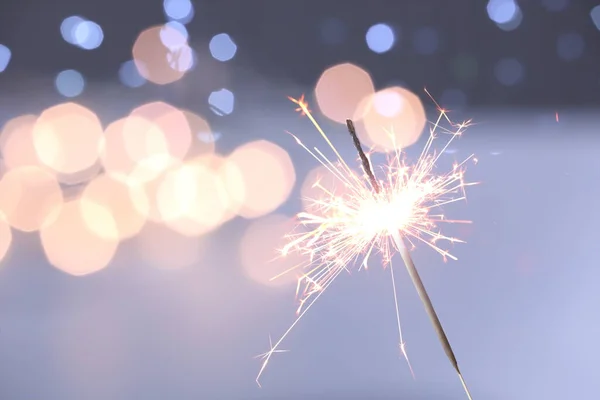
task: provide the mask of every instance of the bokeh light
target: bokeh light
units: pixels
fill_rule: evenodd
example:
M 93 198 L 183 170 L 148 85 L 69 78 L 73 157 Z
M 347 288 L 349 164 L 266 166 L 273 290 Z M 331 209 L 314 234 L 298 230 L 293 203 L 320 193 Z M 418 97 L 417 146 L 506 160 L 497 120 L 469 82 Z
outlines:
M 222 116 L 231 114 L 234 110 L 235 98 L 234 94 L 229 90 L 224 88 L 217 91 L 212 91 L 208 98 L 208 102 L 211 110 L 217 115 Z
M 85 19 L 79 16 L 70 16 L 63 20 L 60 27 L 61 35 L 66 42 L 86 50 L 92 50 L 98 48 L 102 43 L 104 38 L 104 34 L 101 27 L 96 23 Z
M 419 138 L 426 124 L 426 116 L 424 107 L 419 97 L 407 89 L 400 87 L 391 87 L 382 90 L 363 100 L 359 106 L 360 112 L 364 117 L 362 123 L 365 131 L 359 130 L 359 134 L 367 144 L 371 145 L 374 150 L 385 152 L 407 147 L 415 143 Z
M 104 239 L 119 241 L 130 238 L 139 233 L 145 224 L 148 208 L 146 208 L 146 216 L 140 204 L 134 205 L 132 193 L 141 189 L 135 183 L 104 174 L 92 180 L 85 188 L 81 195 L 80 205 L 86 226 L 93 232 Z M 89 217 L 101 210 L 110 214 L 106 219 L 108 225 L 98 225 L 97 220 Z M 135 197 L 139 201 L 141 194 Z
M 72 44 L 76 44 L 74 32 L 78 24 L 84 21 L 83 17 L 77 16 L 69 16 L 63 20 L 60 26 L 61 36 L 67 43 Z
M 21 166 L 42 166 L 34 146 L 33 135 L 33 130 L 38 117 L 34 115 L 22 115 L 9 120 L 4 126 L 0 138 L 0 150 L 4 164 L 7 169 L 12 169 Z
M 165 222 L 158 203 L 159 199 L 158 194 L 162 183 L 165 177 L 169 172 L 177 169 L 183 164 L 180 160 L 159 155 L 147 158 L 138 163 L 133 171 L 128 177 L 132 190 L 130 194 L 137 211 L 151 221 L 159 223 Z
M 210 133 L 210 129 L 204 120 L 189 112 L 184 112 L 164 102 L 152 102 L 140 106 L 134 109 L 128 117 L 115 121 L 108 126 L 104 133 L 104 146 L 100 156 L 102 164 L 108 173 L 131 178 L 135 172 L 135 178 L 140 182 L 152 180 L 173 164 L 177 160 L 181 161 L 185 158 L 192 147 L 196 153 L 211 152 L 214 148 L 213 144 L 204 144 L 192 143 L 195 141 L 190 124 L 193 124 L 195 129 L 203 129 Z
M 234 58 L 237 51 L 237 46 L 233 40 L 228 34 L 224 33 L 220 33 L 212 37 L 209 43 L 209 49 L 212 57 L 219 61 L 224 62 L 228 61 Z
M 61 208 L 55 221 L 39 230 L 43 250 L 50 264 L 62 271 L 75 276 L 87 275 L 98 271 L 108 266 L 115 254 L 119 243 L 118 240 L 99 236 L 88 227 L 90 223 L 103 228 L 97 228 L 107 232 L 111 229 L 115 229 L 114 222 L 110 217 L 110 213 L 99 205 L 84 217 L 82 210 L 90 210 L 89 206 L 85 208 L 81 207 L 80 200 L 74 200 L 65 203 Z
M 514 0 L 489 0 L 487 6 L 487 12 L 490 19 L 494 22 L 498 24 L 504 24 L 508 23 L 516 17 L 519 8 L 517 4 Z
M 596 5 L 590 12 L 590 16 L 595 27 L 600 31 L 600 5 Z
M 210 154 L 215 151 L 215 142 L 216 140 L 210 126 L 206 120 L 200 116 L 188 110 L 182 110 L 183 113 L 186 119 L 193 139 L 188 152 L 188 158 L 193 158 Z
M 187 38 L 183 34 L 173 27 L 166 25 L 162 25 L 149 28 L 140 33 L 135 42 L 132 49 L 132 54 L 134 62 L 140 75 L 149 81 L 159 85 L 164 85 L 175 82 L 180 79 L 192 68 L 194 60 L 193 53 L 187 42 Z M 165 42 L 170 45 L 164 45 Z
M 372 95 L 375 91 L 373 82 L 369 73 L 354 64 L 346 63 L 331 66 L 323 72 L 318 81 L 315 88 L 315 95 L 317 104 L 323 115 L 336 122 L 345 124 L 346 119 L 351 118 L 357 121 L 361 119 L 364 114 L 360 114 L 357 108 L 362 100 Z
M 263 140 L 258 140 L 239 147 L 229 156 L 229 160 L 235 165 L 242 175 L 243 179 L 243 187 L 244 201 L 239 211 L 239 215 L 246 218 L 254 218 L 262 216 L 275 210 L 288 198 L 295 183 L 296 177 L 294 167 L 288 154 L 285 150 L 273 143 Z
M 81 73 L 72 69 L 62 71 L 58 74 L 55 80 L 55 85 L 58 92 L 62 95 L 70 98 L 79 96 L 83 92 L 85 85 L 85 79 Z
M 4 260 L 10 248 L 13 239 L 11 227 L 7 222 L 4 215 L 0 214 L 0 261 Z
M 387 24 L 380 23 L 372 26 L 369 28 L 366 34 L 366 41 L 369 48 L 372 51 L 379 54 L 385 53 L 392 49 L 396 41 L 396 36 L 393 29 Z
M 81 174 L 81 180 L 85 180 L 89 169 L 94 167 L 98 162 L 103 140 L 103 131 L 100 121 L 94 112 L 76 103 L 64 103 L 49 108 L 42 112 L 33 128 L 33 139 L 36 152 L 41 162 L 54 171 L 64 176 L 59 177 L 60 181 L 64 178 L 69 184 L 77 183 L 77 177 Z
M 63 202 L 63 195 L 59 184 L 55 177 L 47 171 L 39 167 L 33 166 L 22 166 L 7 171 L 0 181 L 0 210 L 8 223 L 14 228 L 26 232 L 32 232 L 51 224 L 56 218 Z
M 507 58 L 499 60 L 494 69 L 494 72 L 497 79 L 502 85 L 509 86 L 513 86 L 521 82 L 524 76 L 524 67 L 517 59 L 513 58 Z
M 523 16 L 519 6 L 515 0 L 489 0 L 487 6 L 487 12 L 490 19 L 501 29 L 507 31 L 511 31 L 517 28 L 521 24 Z
M 148 156 L 159 155 L 163 154 L 171 158 L 182 160 L 187 154 L 191 146 L 193 136 L 186 115 L 181 111 L 175 107 L 167 103 L 158 101 L 145 104 L 138 107 L 131 111 L 130 116 L 131 119 L 137 118 L 152 122 L 151 129 L 148 131 L 144 132 L 145 139 L 143 142 L 146 148 L 140 151 L 139 144 L 143 143 L 137 140 L 131 135 L 125 136 L 125 142 L 127 150 L 130 155 L 134 160 L 139 161 Z M 129 141 L 130 137 L 135 140 Z
M 0 73 L 4 72 L 8 66 L 10 62 L 12 55 L 11 51 L 10 50 L 7 46 L 0 44 Z
M 164 0 L 163 5 L 164 13 L 168 19 L 177 21 L 183 24 L 187 24 L 193 19 L 194 15 L 194 9 L 193 5 L 190 0 Z
M 167 173 L 161 182 L 157 192 L 157 205 L 162 218 L 169 227 L 177 232 L 187 236 L 197 236 L 217 228 L 225 219 L 229 206 L 229 198 L 227 189 L 217 173 L 211 167 L 209 159 L 188 163 Z
M 295 224 L 292 218 L 277 214 L 272 214 L 250 222 L 241 240 L 239 253 L 242 266 L 246 275 L 255 282 L 269 286 L 282 286 L 296 283 L 300 275 L 292 273 L 284 274 L 283 273 L 308 261 L 308 256 L 295 252 L 289 254 L 284 257 L 278 252 L 286 243 L 286 236 L 293 231 Z
M 160 32 L 161 41 L 163 45 L 170 49 L 176 49 L 182 46 L 187 42 L 189 38 L 189 34 L 186 27 L 182 23 L 175 21 L 168 21 L 163 27 Z M 174 31 L 180 34 L 173 34 Z
M 92 50 L 97 48 L 102 44 L 104 37 L 103 32 L 101 28 L 97 23 L 90 21 L 83 21 L 78 24 L 74 30 L 74 38 L 76 43 L 82 48 L 86 50 Z
M 130 60 L 123 63 L 120 67 L 118 73 L 120 81 L 126 86 L 133 88 L 141 87 L 147 82 L 145 78 L 141 75 L 133 60 Z

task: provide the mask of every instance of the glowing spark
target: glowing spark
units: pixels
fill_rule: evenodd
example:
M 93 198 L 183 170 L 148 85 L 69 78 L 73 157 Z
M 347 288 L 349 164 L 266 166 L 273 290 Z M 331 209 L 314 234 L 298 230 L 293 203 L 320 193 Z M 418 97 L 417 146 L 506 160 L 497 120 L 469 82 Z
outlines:
M 364 174 L 357 174 L 347 164 L 312 115 L 303 96 L 298 99 L 289 98 L 298 106 L 297 111 L 307 116 L 337 158 L 332 161 L 317 148 L 309 149 L 294 135 L 295 140 L 336 178 L 339 188 L 333 189 L 324 187 L 317 181 L 314 186 L 320 190 L 321 196 L 312 200 L 306 211 L 298 214 L 299 227 L 305 231 L 290 234 L 281 255 L 294 251 L 309 255 L 310 262 L 293 268 L 302 271 L 298 284 L 299 306 L 296 319 L 269 351 L 262 355 L 263 363 L 257 377 L 258 382 L 270 359 L 290 332 L 338 276 L 358 261 L 361 267 L 367 268 L 369 258 L 375 253 L 381 254 L 385 267 L 390 268 L 396 312 L 400 350 L 414 376 L 407 354 L 400 321 L 393 267 L 391 261 L 394 254 L 399 252 L 446 352 L 460 378 L 466 393 L 470 397 L 451 348 L 412 261 L 406 244 L 425 243 L 444 257 L 456 260 L 439 242 L 454 243 L 463 241 L 442 234 L 439 229 L 441 223 L 470 223 L 470 221 L 450 220 L 438 210 L 445 205 L 465 199 L 465 187 L 475 184 L 464 182 L 464 166 L 467 161 L 475 161 L 472 155 L 446 173 L 437 175 L 434 171 L 439 158 L 448 148 L 451 142 L 469 126 L 470 121 L 454 125 L 438 104 L 439 116 L 431 126 L 428 139 L 416 163 L 412 165 L 406 163 L 404 153 L 400 148 L 389 156 L 386 164 L 376 171 L 372 169 L 369 157 L 363 152 L 352 121 L 347 120 L 347 126 L 359 154 Z M 432 147 L 434 140 L 440 134 L 446 134 L 450 137 L 438 153 Z M 445 129 L 440 126 L 444 120 L 454 129 Z M 393 132 L 388 132 L 393 141 Z
M 555 119 L 558 124 L 559 121 L 559 115 L 557 111 L 555 113 Z

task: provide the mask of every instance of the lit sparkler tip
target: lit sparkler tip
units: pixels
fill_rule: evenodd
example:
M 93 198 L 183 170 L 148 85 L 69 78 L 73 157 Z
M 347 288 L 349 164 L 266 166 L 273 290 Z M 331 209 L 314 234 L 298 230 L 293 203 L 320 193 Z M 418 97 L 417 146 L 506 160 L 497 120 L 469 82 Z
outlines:
M 310 262 L 300 268 L 307 268 L 298 280 L 297 293 L 298 301 L 297 318 L 266 355 L 258 377 L 264 370 L 271 356 L 294 327 L 340 274 L 355 263 L 366 269 L 372 253 L 380 253 L 385 266 L 389 265 L 392 276 L 400 342 L 400 349 L 408 362 L 400 324 L 396 291 L 391 264 L 393 254 L 400 252 L 415 286 L 433 323 L 447 355 L 464 383 L 452 351 L 408 253 L 408 247 L 415 247 L 415 242 L 424 243 L 440 254 L 444 260 L 457 258 L 436 243 L 443 242 L 450 244 L 463 242 L 461 240 L 443 235 L 437 228 L 442 223 L 466 222 L 446 219 L 442 214 L 433 214 L 430 210 L 464 199 L 464 188 L 471 184 L 464 181 L 462 165 L 473 156 L 459 164 L 455 164 L 450 172 L 443 174 L 435 174 L 436 162 L 452 140 L 471 124 L 471 120 L 458 124 L 452 124 L 446 113 L 425 89 L 438 108 L 439 114 L 437 121 L 432 125 L 427 143 L 415 164 L 406 164 L 402 150 L 395 151 L 378 172 L 382 178 L 378 180 L 367 153 L 363 150 L 352 120 L 347 120 L 346 125 L 359 155 L 366 179 L 352 170 L 344 160 L 310 112 L 303 95 L 298 99 L 288 98 L 298 106 L 296 110 L 307 116 L 337 157 L 333 161 L 318 149 L 309 149 L 294 135 L 288 132 L 302 147 L 331 173 L 343 190 L 333 190 L 321 186 L 318 181 L 312 186 L 323 190 L 320 199 L 314 199 L 306 210 L 297 214 L 298 225 L 308 230 L 290 235 L 284 252 L 297 251 L 309 256 Z M 437 130 L 449 135 L 450 139 L 442 151 L 437 152 L 431 147 Z M 448 121 L 453 130 L 440 127 L 442 120 Z

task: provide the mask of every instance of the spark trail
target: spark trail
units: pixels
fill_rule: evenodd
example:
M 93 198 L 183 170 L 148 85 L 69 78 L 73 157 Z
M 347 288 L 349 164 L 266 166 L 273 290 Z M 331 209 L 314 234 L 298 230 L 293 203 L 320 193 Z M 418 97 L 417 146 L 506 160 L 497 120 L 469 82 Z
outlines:
M 401 351 L 412 373 L 402 334 L 393 268 L 391 264 L 393 255 L 399 252 L 443 346 L 461 380 L 466 393 L 471 398 L 451 348 L 411 258 L 407 245 L 414 247 L 416 243 L 426 244 L 444 257 L 456 260 L 439 242 L 455 243 L 463 241 L 442 234 L 438 226 L 444 223 L 471 223 L 466 221 L 448 219 L 439 211 L 443 206 L 465 199 L 465 187 L 474 184 L 464 182 L 464 166 L 467 161 L 474 160 L 472 156 L 453 166 L 450 172 L 439 174 L 433 172 L 439 157 L 456 137 L 460 136 L 469 123 L 453 124 L 438 105 L 439 116 L 431 126 L 428 139 L 415 165 L 406 163 L 405 153 L 397 148 L 388 158 L 387 162 L 376 171 L 372 170 L 368 155 L 363 151 L 352 121 L 347 119 L 347 125 L 362 164 L 363 174 L 357 174 L 349 167 L 311 113 L 303 97 L 299 99 L 289 98 L 298 106 L 297 110 L 306 115 L 333 152 L 336 158 L 332 160 L 317 148 L 308 149 L 294 134 L 295 140 L 335 178 L 336 188 L 327 188 L 318 181 L 313 185 L 320 191 L 321 197 L 312 199 L 306 211 L 297 214 L 299 232 L 290 233 L 286 246 L 281 251 L 283 256 L 293 251 L 308 255 L 309 262 L 295 267 L 279 275 L 297 270 L 301 272 L 298 282 L 297 293 L 299 304 L 296 320 L 262 357 L 263 362 L 257 377 L 257 384 L 273 354 L 279 351 L 282 342 L 332 283 L 341 273 L 357 263 L 366 268 L 370 257 L 376 253 L 381 254 L 385 268 L 390 267 Z M 439 133 L 450 136 L 441 151 L 436 152 L 432 145 Z M 441 128 L 442 121 L 449 123 L 452 129 Z M 388 132 L 393 140 L 393 132 Z

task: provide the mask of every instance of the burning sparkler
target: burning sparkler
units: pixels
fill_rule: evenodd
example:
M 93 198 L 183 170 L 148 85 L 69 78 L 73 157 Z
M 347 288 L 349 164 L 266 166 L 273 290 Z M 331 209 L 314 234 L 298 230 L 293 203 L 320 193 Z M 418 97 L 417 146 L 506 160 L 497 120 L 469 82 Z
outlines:
M 471 398 L 452 349 L 412 260 L 408 246 L 413 247 L 417 242 L 425 243 L 446 258 L 457 259 L 437 244 L 443 240 L 450 243 L 463 242 L 458 239 L 446 236 L 439 232 L 438 225 L 442 223 L 466 223 L 470 222 L 445 219 L 444 214 L 433 214 L 433 210 L 465 198 L 464 188 L 470 184 L 463 180 L 465 162 L 474 158 L 470 156 L 460 164 L 455 164 L 450 172 L 436 175 L 433 170 L 439 157 L 456 137 L 469 125 L 469 121 L 456 125 L 451 122 L 443 109 L 438 106 L 439 116 L 431 128 L 429 137 L 415 165 L 407 165 L 403 151 L 398 149 L 388 157 L 388 162 L 378 171 L 373 171 L 368 155 L 363 151 L 352 121 L 347 119 L 347 126 L 360 157 L 364 175 L 358 175 L 349 167 L 312 115 L 302 95 L 300 99 L 289 99 L 299 106 L 296 110 L 306 115 L 333 151 L 337 159 L 332 161 L 316 148 L 310 150 L 296 136 L 292 135 L 301 146 L 330 172 L 343 187 L 342 194 L 324 187 L 318 182 L 313 185 L 322 191 L 323 197 L 313 200 L 310 209 L 297 215 L 300 224 L 307 232 L 290 234 L 288 243 L 282 250 L 283 255 L 295 251 L 310 255 L 310 263 L 292 268 L 302 270 L 298 283 L 299 306 L 296 319 L 278 341 L 271 345 L 271 349 L 262 355 L 263 363 L 257 377 L 257 383 L 274 353 L 281 352 L 278 347 L 296 325 L 341 272 L 346 270 L 362 256 L 361 266 L 367 268 L 370 256 L 377 251 L 382 255 L 384 266 L 389 266 L 393 289 L 400 346 L 400 350 L 414 376 L 406 351 L 399 314 L 392 258 L 396 251 L 400 254 L 442 345 L 460 379 L 467 396 Z M 431 149 L 438 132 L 447 134 L 451 137 L 439 153 Z M 454 129 L 443 129 L 439 124 L 445 119 Z

